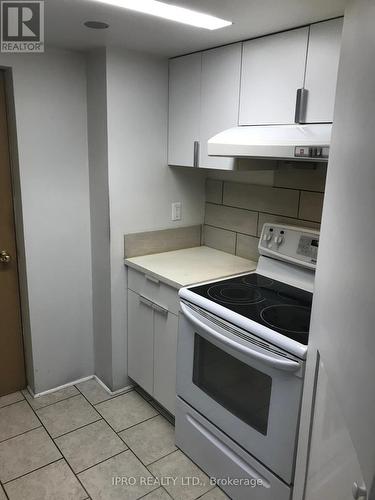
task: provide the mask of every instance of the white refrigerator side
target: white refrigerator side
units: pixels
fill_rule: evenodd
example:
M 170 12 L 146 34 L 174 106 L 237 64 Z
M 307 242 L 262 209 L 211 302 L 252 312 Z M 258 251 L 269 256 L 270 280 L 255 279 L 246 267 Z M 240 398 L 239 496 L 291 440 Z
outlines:
M 373 226 L 375 210 L 375 26 L 375 3 L 364 0 L 351 1 L 346 10 L 335 109 L 333 132 L 325 196 L 311 325 L 310 350 L 311 361 L 319 353 L 324 369 L 324 384 L 317 384 L 316 400 L 319 410 L 312 425 L 313 431 L 307 475 L 306 500 L 313 500 L 311 479 L 320 475 L 322 482 L 326 481 L 327 487 L 320 490 L 320 498 L 330 498 L 340 500 L 365 497 L 351 491 L 354 482 L 366 482 L 368 500 L 374 498 L 375 447 L 374 442 L 375 402 L 373 382 L 375 378 L 375 338 L 374 334 L 375 316 L 375 232 Z M 318 435 L 321 415 L 332 410 L 339 415 L 332 425 L 325 427 L 325 439 L 334 443 L 340 426 L 341 434 L 353 445 L 345 447 L 347 458 L 358 464 L 358 471 L 353 466 L 350 481 L 343 492 L 345 469 L 344 462 L 337 461 L 336 486 L 328 478 L 329 473 L 324 460 L 324 446 L 314 446 L 313 439 Z M 334 396 L 336 402 L 325 405 L 323 395 L 320 391 L 324 385 Z M 337 450 L 341 449 L 343 442 L 337 439 Z M 305 437 L 302 432 L 300 443 Z

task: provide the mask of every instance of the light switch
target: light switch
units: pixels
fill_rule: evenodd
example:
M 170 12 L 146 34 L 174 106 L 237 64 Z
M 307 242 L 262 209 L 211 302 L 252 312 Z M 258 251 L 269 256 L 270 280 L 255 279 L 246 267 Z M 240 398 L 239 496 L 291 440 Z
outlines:
M 180 202 L 175 202 L 173 203 L 172 204 L 172 221 L 180 221 L 182 218 L 182 203 Z

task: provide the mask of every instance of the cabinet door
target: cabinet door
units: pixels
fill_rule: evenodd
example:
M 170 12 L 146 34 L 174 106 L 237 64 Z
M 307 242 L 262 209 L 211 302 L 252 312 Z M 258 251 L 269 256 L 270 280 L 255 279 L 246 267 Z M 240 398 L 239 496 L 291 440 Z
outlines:
M 175 414 L 176 382 L 176 361 L 177 347 L 178 325 L 178 317 L 172 313 L 169 312 L 165 314 L 155 311 L 154 322 L 154 398 L 161 403 L 170 413 Z
M 129 376 L 151 395 L 153 394 L 153 360 L 154 336 L 153 313 L 152 304 L 143 302 L 141 296 L 128 289 L 128 372 Z
M 240 125 L 283 124 L 289 124 L 294 123 L 295 115 L 296 93 L 298 88 L 303 88 L 309 27 L 294 30 L 249 41 L 243 44 L 243 51 L 240 106 Z
M 323 122 L 333 122 L 333 117 L 334 105 L 339 61 L 343 21 L 342 18 L 315 24 L 310 27 L 310 34 L 306 72 L 305 87 L 308 91 L 306 114 L 305 119 L 306 123 Z
M 234 159 L 209 157 L 207 153 L 207 141 L 216 134 L 224 130 L 238 125 L 239 99 L 242 44 L 237 44 L 206 51 L 202 53 L 202 77 L 201 100 L 200 145 L 200 167 L 210 168 L 233 169 Z
M 171 60 L 169 66 L 169 113 L 168 162 L 169 165 L 194 166 L 194 142 L 199 140 L 200 95 L 201 79 L 201 53 L 186 56 Z

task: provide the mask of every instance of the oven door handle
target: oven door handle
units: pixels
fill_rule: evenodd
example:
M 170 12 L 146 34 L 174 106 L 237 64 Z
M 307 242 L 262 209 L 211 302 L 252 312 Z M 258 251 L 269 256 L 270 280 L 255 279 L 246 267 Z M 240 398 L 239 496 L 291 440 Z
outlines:
M 282 358 L 262 353 L 258 351 L 245 346 L 221 334 L 202 322 L 191 313 L 186 305 L 180 302 L 181 309 L 183 314 L 192 324 L 206 332 L 207 334 L 221 343 L 255 360 L 282 371 L 295 372 L 300 368 L 300 364 L 295 361 Z

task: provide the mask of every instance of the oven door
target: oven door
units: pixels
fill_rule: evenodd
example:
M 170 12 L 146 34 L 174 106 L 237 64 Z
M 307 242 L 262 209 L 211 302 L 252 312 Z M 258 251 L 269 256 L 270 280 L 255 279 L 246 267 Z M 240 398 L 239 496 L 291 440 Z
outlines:
M 190 304 L 181 303 L 181 309 L 177 361 L 177 392 L 179 396 L 288 484 L 292 483 L 293 476 L 297 429 L 298 424 L 303 382 L 303 362 L 254 336 Z

